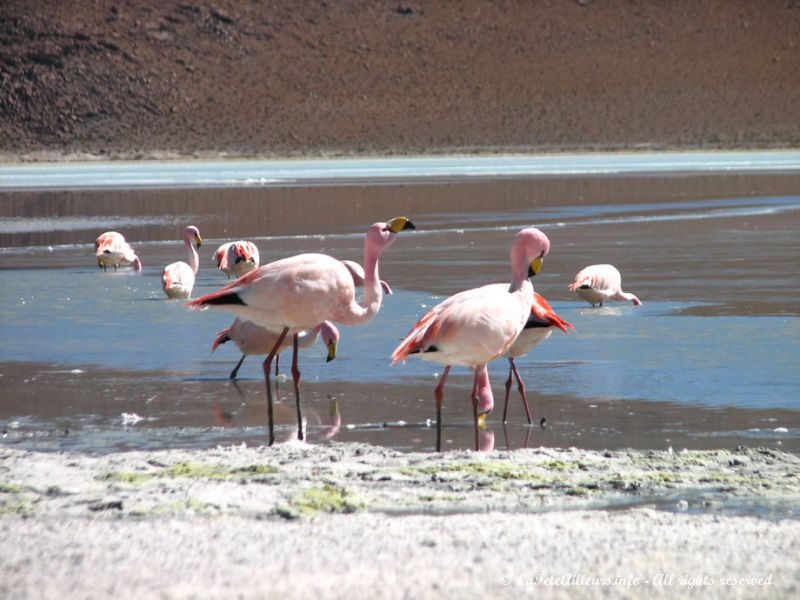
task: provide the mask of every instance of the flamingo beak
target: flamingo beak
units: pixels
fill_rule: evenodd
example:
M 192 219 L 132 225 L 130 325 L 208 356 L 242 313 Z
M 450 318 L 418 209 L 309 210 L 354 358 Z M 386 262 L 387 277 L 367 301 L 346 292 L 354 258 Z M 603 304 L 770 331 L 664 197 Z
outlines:
M 195 237 L 196 248 L 200 248 L 203 242 L 202 238 L 198 235 Z
M 541 269 L 543 262 L 543 257 L 540 256 L 532 261 L 529 266 L 528 275 L 529 278 L 535 276 Z
M 335 341 L 330 341 L 327 345 L 327 349 L 328 351 L 327 355 L 326 362 L 330 362 L 336 358 L 337 345 Z
M 487 428 L 486 420 L 488 415 L 488 412 L 477 415 L 479 416 L 478 417 L 478 428 L 481 430 L 486 430 Z
M 405 217 L 401 216 L 392 219 L 387 222 L 387 229 L 396 234 L 403 230 L 412 230 L 416 229 L 413 223 Z

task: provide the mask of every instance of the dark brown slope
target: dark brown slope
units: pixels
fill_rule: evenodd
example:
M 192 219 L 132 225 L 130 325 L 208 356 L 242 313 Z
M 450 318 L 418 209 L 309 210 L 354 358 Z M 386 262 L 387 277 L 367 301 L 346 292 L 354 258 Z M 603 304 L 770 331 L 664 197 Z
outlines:
M 0 4 L 0 153 L 17 154 L 44 151 L 120 154 L 158 151 L 279 155 L 293 154 L 691 147 L 800 146 L 800 0 L 550 1 L 415 1 L 343 0 L 207 1 L 3 0 Z

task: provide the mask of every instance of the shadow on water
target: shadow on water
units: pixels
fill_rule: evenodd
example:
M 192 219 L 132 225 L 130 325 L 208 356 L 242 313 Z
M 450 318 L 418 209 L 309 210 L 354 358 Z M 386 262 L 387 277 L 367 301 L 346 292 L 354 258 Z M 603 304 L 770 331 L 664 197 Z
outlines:
M 296 186 L 252 189 L 97 190 L 0 193 L 0 423 L 6 444 L 30 449 L 98 451 L 265 443 L 266 412 L 260 358 L 247 358 L 236 386 L 226 378 L 239 356 L 234 347 L 210 352 L 214 335 L 233 321 L 226 313 L 187 311 L 181 301 L 164 300 L 159 286 L 162 265 L 185 258 L 178 231 L 189 221 L 198 224 L 205 238 L 195 296 L 221 287 L 226 278 L 214 269 L 211 256 L 220 242 L 247 237 L 257 241 L 264 261 L 304 251 L 322 251 L 358 261 L 367 224 L 402 212 L 413 218 L 419 231 L 399 239 L 381 260 L 381 274 L 395 290 L 371 325 L 344 329 L 337 361 L 326 365 L 322 346 L 308 349 L 300 359 L 308 441 L 364 441 L 404 450 L 430 450 L 434 442 L 432 394 L 439 368 L 417 360 L 390 367 L 387 360 L 397 342 L 424 311 L 452 292 L 506 278 L 509 239 L 521 225 L 539 225 L 554 244 L 535 286 L 577 330 L 569 335 L 557 333 L 518 363 L 531 395 L 536 424 L 527 427 L 518 396 L 513 390 L 509 424 L 500 423 L 507 365 L 499 360 L 490 367 L 497 406 L 480 443 L 487 449 L 547 446 L 592 448 L 714 448 L 764 444 L 800 453 L 800 376 L 796 367 L 800 330 L 795 271 L 800 249 L 800 201 L 797 175 L 756 175 L 503 178 L 413 183 Z M 622 270 L 625 286 L 644 300 L 642 308 L 620 303 L 592 310 L 565 289 L 578 269 L 596 262 L 612 262 Z M 462 368 L 448 382 L 444 409 L 446 449 L 474 447 L 468 373 Z M 141 254 L 145 270 L 102 273 L 94 265 L 91 246 L 97 234 L 112 227 L 123 231 Z M 279 440 L 296 435 L 291 383 L 283 383 L 278 408 Z

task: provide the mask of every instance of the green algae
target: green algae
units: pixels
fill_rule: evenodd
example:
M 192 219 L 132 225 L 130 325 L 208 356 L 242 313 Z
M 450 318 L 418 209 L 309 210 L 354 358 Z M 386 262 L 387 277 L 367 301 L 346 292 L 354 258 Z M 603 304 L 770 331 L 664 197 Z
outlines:
M 289 517 L 308 516 L 313 516 L 318 513 L 350 513 L 365 509 L 366 505 L 356 497 L 352 491 L 342 486 L 330 484 L 325 484 L 321 486 L 314 486 L 303 489 L 294 496 L 287 507 L 279 507 L 278 512 L 283 516 Z
M 101 476 L 102 480 L 126 483 L 140 483 L 156 479 L 185 478 L 198 479 L 231 480 L 246 478 L 254 478 L 278 473 L 278 469 L 270 465 L 251 465 L 233 468 L 220 465 L 209 465 L 182 462 L 151 471 L 136 472 L 128 471 L 111 472 Z

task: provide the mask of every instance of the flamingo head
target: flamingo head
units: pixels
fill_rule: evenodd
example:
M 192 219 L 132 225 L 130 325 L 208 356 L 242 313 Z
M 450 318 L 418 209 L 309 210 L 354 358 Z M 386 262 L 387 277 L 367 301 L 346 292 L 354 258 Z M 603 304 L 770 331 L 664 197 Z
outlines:
M 404 230 L 414 230 L 416 226 L 407 218 L 402 216 L 391 219 L 385 223 L 381 222 L 371 225 L 367 233 L 365 244 L 372 249 L 380 253 L 390 245 L 398 233 Z
M 328 352 L 326 362 L 329 362 L 335 359 L 339 340 L 340 340 L 340 334 L 338 329 L 334 324 L 329 321 L 322 322 L 320 329 L 320 333 Z
M 183 237 L 186 244 L 195 243 L 196 247 L 199 249 L 203 241 L 198 228 L 192 225 L 185 228 Z
M 524 229 L 517 233 L 513 240 L 510 255 L 514 279 L 520 281 L 534 276 L 540 271 L 544 257 L 549 253 L 550 242 L 546 235 L 539 229 L 531 227 Z

